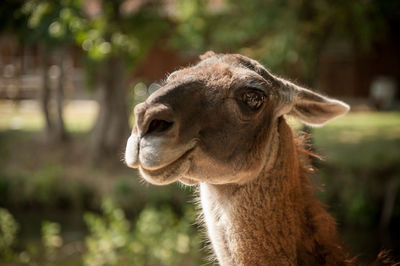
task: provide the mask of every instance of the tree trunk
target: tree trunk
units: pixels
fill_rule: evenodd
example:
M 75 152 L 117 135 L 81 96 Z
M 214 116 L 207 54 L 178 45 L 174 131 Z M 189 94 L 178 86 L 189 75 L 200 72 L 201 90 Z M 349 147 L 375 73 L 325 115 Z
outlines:
M 46 137 L 50 137 L 52 136 L 53 128 L 50 111 L 50 81 L 48 71 L 48 63 L 49 63 L 47 51 L 42 46 L 40 50 L 41 52 L 41 61 L 42 83 L 42 89 L 40 95 L 40 103 L 43 114 L 45 119 L 46 125 Z
M 395 204 L 397 193 L 399 187 L 400 179 L 399 181 L 397 177 L 391 177 L 387 182 L 384 192 L 384 199 L 382 211 L 380 219 L 380 223 L 379 227 L 381 231 L 387 230 L 389 226 L 392 216 Z
M 55 90 L 55 110 L 51 103 L 51 84 L 49 74 L 49 69 L 50 59 L 49 57 L 50 51 L 46 50 L 45 47 L 41 47 L 40 50 L 41 57 L 42 85 L 42 89 L 40 95 L 40 103 L 44 118 L 45 118 L 46 129 L 45 130 L 46 134 L 46 138 L 52 141 L 59 142 L 63 142 L 67 140 L 67 135 L 64 124 L 63 113 L 64 94 L 65 72 L 65 65 L 66 49 L 61 47 L 57 53 L 59 60 L 58 64 L 60 72 L 58 78 Z
M 58 82 L 56 90 L 56 122 L 55 141 L 59 142 L 63 142 L 67 140 L 67 134 L 65 128 L 63 115 L 64 95 L 65 73 L 65 59 L 67 50 L 64 48 L 60 48 L 59 52 L 59 65 L 60 71 L 58 79 Z
M 99 88 L 99 99 L 100 109 L 96 124 L 93 131 L 93 149 L 95 158 L 98 159 L 106 157 L 119 160 L 122 156 L 123 148 L 129 133 L 129 126 L 127 104 L 127 95 L 125 71 L 125 66 L 123 58 L 119 55 L 115 55 L 105 60 L 100 71 L 98 81 L 100 81 Z

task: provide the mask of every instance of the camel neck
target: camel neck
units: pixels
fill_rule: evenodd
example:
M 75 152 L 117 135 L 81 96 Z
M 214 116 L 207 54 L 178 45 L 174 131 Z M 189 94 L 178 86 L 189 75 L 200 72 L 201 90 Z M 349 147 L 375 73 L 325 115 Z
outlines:
M 256 178 L 242 185 L 215 185 L 202 183 L 200 189 L 202 206 L 211 241 L 221 266 L 228 265 L 279 265 L 296 264 L 296 248 L 300 233 L 299 205 L 300 191 L 298 181 L 298 166 L 292 137 L 289 143 L 281 141 L 291 136 L 282 135 L 280 124 L 279 129 L 280 141 L 278 155 L 273 168 L 263 172 Z M 286 131 L 283 134 L 292 134 Z M 283 128 L 289 131 L 290 128 Z
M 338 260 L 344 260 L 344 255 L 341 248 L 340 242 L 337 238 L 333 219 L 329 215 L 313 197 L 308 182 L 302 183 L 303 179 L 291 130 L 286 124 L 281 123 L 278 130 L 280 139 L 278 155 L 273 168 L 260 174 L 260 176 L 245 184 L 241 185 L 228 184 L 224 185 L 216 185 L 201 183 L 200 192 L 202 208 L 210 239 L 219 262 L 222 266 L 229 265 L 295 265 L 307 262 L 303 265 L 323 264 L 329 261 L 336 264 Z M 318 219 L 322 219 L 326 228 L 322 228 L 318 223 Z M 320 250 L 322 254 L 316 254 L 315 248 Z

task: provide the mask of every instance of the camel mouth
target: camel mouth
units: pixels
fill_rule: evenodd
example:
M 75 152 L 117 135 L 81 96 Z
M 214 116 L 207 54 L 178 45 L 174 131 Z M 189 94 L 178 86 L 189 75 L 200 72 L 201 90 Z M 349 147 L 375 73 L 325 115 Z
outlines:
M 151 169 L 147 169 L 141 165 L 139 168 L 140 174 L 141 172 L 143 178 L 148 182 L 155 185 L 166 185 L 172 183 L 176 181 L 189 170 L 191 162 L 188 158 L 194 149 L 196 147 L 192 147 L 179 157 L 175 160 L 168 164 L 158 169 L 153 170 Z

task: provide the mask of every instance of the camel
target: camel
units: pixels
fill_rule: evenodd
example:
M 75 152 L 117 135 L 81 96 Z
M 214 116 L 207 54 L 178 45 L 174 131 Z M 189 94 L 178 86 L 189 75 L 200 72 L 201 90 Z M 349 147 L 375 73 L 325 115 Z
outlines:
M 223 266 L 242 265 L 350 265 L 356 264 L 338 237 L 334 220 L 319 201 L 313 196 L 313 187 L 309 181 L 308 174 L 312 169 L 308 161 L 309 154 L 294 136 L 286 121 L 286 116 L 292 116 L 310 126 L 321 126 L 333 119 L 347 113 L 350 107 L 343 102 L 323 96 L 274 75 L 256 61 L 238 54 L 217 54 L 209 52 L 202 56 L 198 64 L 172 72 L 161 87 L 144 102 L 137 105 L 134 110 L 136 121 L 126 146 L 125 161 L 129 167 L 137 168 L 144 179 L 153 185 L 165 185 L 178 181 L 184 184 L 199 186 L 201 207 L 209 238 L 218 263 Z

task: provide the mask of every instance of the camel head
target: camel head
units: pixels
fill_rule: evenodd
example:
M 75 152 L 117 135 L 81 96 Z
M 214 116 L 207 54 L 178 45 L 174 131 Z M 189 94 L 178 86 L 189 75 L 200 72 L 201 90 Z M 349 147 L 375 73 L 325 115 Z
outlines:
M 160 88 L 145 101 L 135 107 L 135 124 L 126 146 L 125 161 L 129 167 L 138 168 L 143 178 L 152 184 L 163 185 L 178 181 L 188 184 L 206 182 L 214 184 L 243 183 L 259 175 L 262 170 L 271 165 L 276 155 L 276 143 L 279 142 L 278 122 L 285 115 L 291 115 L 312 126 L 321 126 L 330 120 L 347 112 L 350 108 L 345 104 L 300 87 L 273 75 L 258 62 L 241 55 L 233 54 L 216 54 L 209 52 L 201 57 L 201 61 L 196 65 L 179 70 L 171 74 Z

